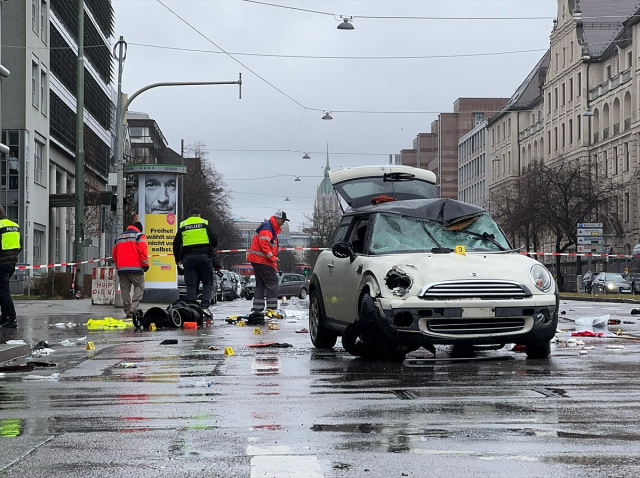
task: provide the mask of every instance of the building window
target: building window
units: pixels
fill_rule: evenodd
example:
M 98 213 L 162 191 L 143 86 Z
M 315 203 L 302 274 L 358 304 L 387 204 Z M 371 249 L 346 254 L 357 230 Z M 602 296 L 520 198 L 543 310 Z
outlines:
M 582 88 L 581 83 L 581 73 L 578 73 L 577 78 L 577 88 L 578 88 L 577 92 L 577 96 L 581 96 L 581 92 Z
M 562 94 L 562 99 L 561 97 L 562 102 L 562 106 L 564 106 L 566 102 L 566 87 L 565 83 L 563 83 L 561 88 Z
M 554 150 L 557 151 L 558 149 L 558 129 L 556 126 L 554 129 Z
M 551 93 L 549 91 L 548 96 L 548 114 L 551 114 L 552 101 L 551 97 Z
M 503 141 L 505 139 L 505 135 L 506 131 L 505 122 L 503 122 L 503 132 L 502 137 Z
M 33 243 L 33 264 L 38 265 L 43 264 L 43 251 L 45 247 L 45 232 L 41 230 L 34 229 Z
M 628 61 L 627 68 L 632 68 L 633 64 L 633 53 L 634 52 L 630 51 L 628 53 Z
M 570 43 L 570 61 L 573 61 L 574 59 L 574 43 L 572 40 Z
M 563 47 L 563 66 L 567 65 L 566 64 L 566 47 Z
M 55 259 L 55 263 L 59 263 L 60 261 L 60 228 L 56 226 L 55 233 Z
M 39 94 L 38 87 L 38 62 L 32 59 L 32 79 L 31 77 L 32 83 L 32 106 L 38 107 Z
M 565 148 L 566 142 L 566 133 L 565 126 L 564 122 L 561 126 L 562 142 L 562 148 Z
M 39 142 L 40 141 L 35 141 L 34 156 L 34 181 L 39 184 L 46 187 L 45 183 L 46 179 L 44 165 L 44 156 L 45 148 L 44 144 Z
M 38 4 L 39 0 L 32 0 L 32 29 L 37 35 L 39 31 L 39 21 L 38 8 Z
M 607 178 L 608 176 L 608 151 L 604 150 L 606 151 L 603 151 L 603 159 L 604 173 L 604 177 Z
M 581 140 L 581 117 L 579 114 L 577 117 L 577 140 Z
M 558 99 L 559 101 L 558 94 L 558 88 L 555 88 L 554 91 L 554 109 L 558 110 Z
M 625 194 L 624 192 L 624 196 L 625 206 L 624 204 L 625 212 L 625 222 L 629 223 L 630 219 L 630 196 L 628 192 L 626 192 Z
M 41 39 L 45 44 L 47 41 L 47 23 L 46 18 L 47 14 L 46 1 L 42 0 L 40 2 L 40 35 Z
M 574 96 L 574 85 L 573 78 L 570 78 L 569 81 L 569 101 L 571 102 Z
M 511 118 L 509 118 L 508 121 L 508 132 L 507 134 L 510 138 L 511 136 Z
M 551 152 L 551 146 L 551 133 L 549 130 L 548 135 L 548 153 L 550 156 Z
M 43 67 L 40 73 L 40 109 L 43 114 L 47 115 L 47 98 L 48 94 L 47 87 L 48 82 L 47 81 L 47 70 Z
M 627 142 L 628 143 L 624 143 L 624 170 L 625 172 L 629 171 L 630 161 L 629 143 Z
M 568 124 L 569 136 L 569 143 L 570 145 L 573 144 L 573 120 L 570 119 Z
M 557 72 L 559 65 L 559 55 L 556 51 L 555 56 L 555 69 Z
M 500 141 L 500 127 L 498 124 L 497 129 L 497 133 L 498 141 Z
M 484 118 L 483 119 L 484 114 L 482 113 L 475 113 L 474 116 L 475 122 L 475 126 L 477 127 L 482 123 Z
M 618 173 L 618 147 L 614 147 L 613 154 L 613 175 L 617 175 Z
M 612 69 L 610 65 L 606 67 L 607 80 L 608 79 L 612 78 L 611 77 Z

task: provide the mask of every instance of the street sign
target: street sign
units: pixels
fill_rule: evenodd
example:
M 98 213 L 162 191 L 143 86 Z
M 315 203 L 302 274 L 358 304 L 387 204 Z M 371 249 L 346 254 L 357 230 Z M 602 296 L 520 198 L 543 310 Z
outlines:
M 580 253 L 595 253 L 599 254 L 603 253 L 603 247 L 601 246 L 590 246 L 581 245 L 577 246 L 577 252 Z
M 599 229 L 603 228 L 603 223 L 578 223 L 578 228 L 594 228 Z
M 580 236 L 603 236 L 603 229 L 597 229 L 593 228 L 595 229 L 578 229 L 577 231 L 577 235 Z
M 577 238 L 579 246 L 580 245 L 603 245 L 603 238 L 601 237 L 596 237 L 590 236 L 582 237 L 582 236 Z

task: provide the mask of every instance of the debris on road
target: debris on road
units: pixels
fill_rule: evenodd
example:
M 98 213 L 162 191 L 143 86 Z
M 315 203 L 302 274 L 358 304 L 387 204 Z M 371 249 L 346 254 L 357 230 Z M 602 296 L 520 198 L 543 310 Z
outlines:
M 178 344 L 178 340 L 176 339 L 166 339 L 161 342 L 160 345 L 174 345 Z
M 88 329 L 97 330 L 124 329 L 128 327 L 132 327 L 132 324 L 128 324 L 122 320 L 117 320 L 111 317 L 106 317 L 103 319 L 89 319 L 86 324 Z
M 75 346 L 78 344 L 75 342 L 73 342 L 67 339 L 66 339 L 60 343 L 61 346 L 65 346 L 66 347 L 71 346 Z
M 575 320 L 576 328 L 577 332 L 583 331 L 596 332 L 596 333 L 600 332 L 605 334 L 609 332 L 608 325 L 610 318 L 609 314 L 603 316 L 597 317 L 585 317 L 579 318 Z
M 137 363 L 132 363 L 122 362 L 124 363 L 120 363 L 119 366 L 121 368 L 136 368 L 138 367 Z
M 235 353 L 232 347 L 226 347 L 223 354 L 226 356 L 231 356 L 235 355 Z
M 636 315 L 640 314 L 640 309 L 636 308 L 635 308 L 631 310 L 630 314 L 632 315 Z
M 304 328 L 303 328 L 299 330 L 294 331 L 297 333 L 309 333 L 308 329 Z
M 23 339 L 20 339 L 16 340 L 10 340 L 6 341 L 6 344 L 9 345 L 26 345 L 25 341 Z
M 23 376 L 23 380 L 42 381 L 56 381 L 60 378 L 60 373 L 54 373 L 50 376 L 36 375 L 28 375 L 24 377 Z
M 219 350 L 219 347 L 214 346 L 210 346 L 208 349 L 208 350 L 213 351 L 215 351 Z
M 571 336 L 588 337 L 604 337 L 612 334 L 605 333 L 601 332 L 596 332 L 588 331 L 584 330 L 586 331 L 573 332 L 572 331 Z
M 256 347 L 264 347 L 283 348 L 289 348 L 294 346 L 292 345 L 287 343 L 269 342 L 268 343 L 250 344 L 246 346 L 251 348 Z
M 279 330 L 279 326 L 277 324 L 273 323 L 269 323 L 268 326 L 268 330 Z
M 623 345 L 606 345 L 605 349 L 620 350 L 621 350 L 625 348 L 625 346 Z

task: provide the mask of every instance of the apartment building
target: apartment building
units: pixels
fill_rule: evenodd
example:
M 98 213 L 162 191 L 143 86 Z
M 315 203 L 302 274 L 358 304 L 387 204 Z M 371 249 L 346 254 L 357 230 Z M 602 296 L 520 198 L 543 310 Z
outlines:
M 458 200 L 477 205 L 489 210 L 489 181 L 488 172 L 490 172 L 489 163 L 489 153 L 487 141 L 488 132 L 487 125 L 487 121 L 483 121 L 480 125 L 477 126 L 459 140 L 458 147 Z
M 420 133 L 414 140 L 412 149 L 401 150 L 401 160 L 403 164 L 430 170 L 436 174 L 437 181 L 438 197 L 458 199 L 459 169 L 458 146 L 460 138 L 492 116 L 501 111 L 508 99 L 504 98 L 459 98 L 454 103 L 452 113 L 440 113 L 437 120 L 433 121 L 430 133 Z
M 3 156 L 1 201 L 6 207 L 8 215 L 20 224 L 24 243 L 21 262 L 33 264 L 66 262 L 71 259 L 74 239 L 74 211 L 76 128 L 77 39 L 78 27 L 77 3 L 63 0 L 29 0 L 21 2 L 3 2 L 4 16 L 2 22 L 2 58 L 12 72 L 11 79 L 3 83 L 2 100 L 2 139 L 11 148 L 8 157 Z M 105 190 L 110 167 L 114 134 L 115 95 L 111 86 L 113 66 L 110 44 L 114 23 L 114 14 L 110 0 L 86 0 L 84 7 L 85 28 L 84 33 L 85 55 L 84 80 L 85 84 L 84 135 L 86 197 L 99 198 L 99 192 Z M 85 222 L 85 247 L 105 243 L 104 223 L 100 223 L 101 213 L 90 214 L 100 206 L 85 200 L 90 217 Z
M 490 194 L 505 187 L 528 167 L 539 161 L 551 164 L 561 161 L 576 165 L 589 165 L 602 175 L 633 186 L 620 190 L 619 213 L 624 229 L 622 235 L 605 230 L 605 243 L 611 245 L 615 254 L 630 254 L 640 232 L 639 203 L 640 193 L 638 151 L 640 86 L 638 79 L 640 60 L 640 12 L 636 0 L 621 0 L 614 2 L 603 0 L 558 0 L 558 12 L 550 37 L 550 48 L 501 112 L 489 121 L 490 156 L 495 159 L 491 170 Z

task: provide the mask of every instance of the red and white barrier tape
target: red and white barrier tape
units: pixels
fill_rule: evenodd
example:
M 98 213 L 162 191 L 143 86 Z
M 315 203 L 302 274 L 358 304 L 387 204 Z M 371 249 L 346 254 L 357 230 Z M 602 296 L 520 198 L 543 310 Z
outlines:
M 639 256 L 616 254 L 572 253 L 542 252 L 528 252 L 522 251 L 520 255 L 554 256 L 579 257 L 621 258 L 627 258 L 640 257 Z M 15 267 L 18 270 L 37 269 L 41 269 L 79 265 L 94 263 L 111 259 L 111 257 L 107 257 L 105 258 L 78 262 L 55 264 L 20 266 Z M 328 248 L 281 248 L 280 251 L 318 251 L 329 250 Z M 228 249 L 226 250 L 216 250 L 217 253 L 247 252 L 249 249 Z M 173 254 L 166 253 L 168 254 L 159 254 L 148 256 L 151 257 L 158 257 L 173 256 Z

